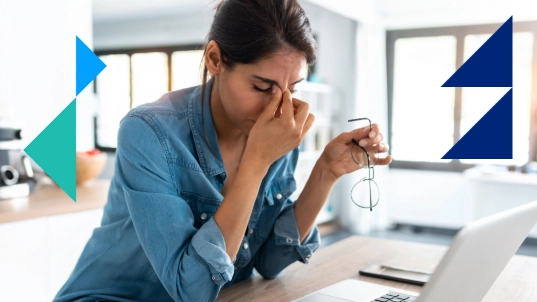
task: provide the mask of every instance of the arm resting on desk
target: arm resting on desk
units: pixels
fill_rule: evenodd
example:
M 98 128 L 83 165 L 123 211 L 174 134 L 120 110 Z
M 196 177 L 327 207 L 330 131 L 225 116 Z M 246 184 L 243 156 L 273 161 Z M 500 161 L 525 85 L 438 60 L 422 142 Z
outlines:
M 254 267 L 261 275 L 264 279 L 271 279 L 275 278 L 289 265 L 297 261 L 307 264 L 315 251 L 317 250 L 320 244 L 320 236 L 316 225 L 315 224 L 302 243 L 300 243 L 300 237 L 296 220 L 294 202 L 288 199 L 288 204 L 283 208 L 275 222 L 274 228 L 267 240 L 254 258 Z

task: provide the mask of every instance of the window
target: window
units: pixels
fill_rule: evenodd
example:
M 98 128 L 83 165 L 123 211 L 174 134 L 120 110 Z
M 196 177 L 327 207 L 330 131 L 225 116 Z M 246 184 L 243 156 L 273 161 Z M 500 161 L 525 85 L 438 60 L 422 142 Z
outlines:
M 120 121 L 129 110 L 142 104 L 155 101 L 166 92 L 194 86 L 201 84 L 200 69 L 203 54 L 202 45 L 190 45 L 186 46 L 101 51 L 96 51 L 97 56 L 108 66 L 97 77 L 94 83 L 94 89 L 99 99 L 97 114 L 95 121 L 95 140 L 96 148 L 107 151 L 114 151 L 117 146 L 117 136 Z
M 391 166 L 396 168 L 421 169 L 447 171 L 461 171 L 474 165 L 483 163 L 509 165 L 522 165 L 530 159 L 536 160 L 537 134 L 534 130 L 537 126 L 537 90 L 533 88 L 537 79 L 536 73 L 537 53 L 537 22 L 520 22 L 513 25 L 513 159 L 505 160 L 444 160 L 440 158 L 450 149 L 510 88 L 500 87 L 451 88 L 440 86 L 503 24 L 466 26 L 387 31 L 387 40 L 389 121 L 389 142 L 393 159 Z M 502 140 L 499 136 L 498 143 Z

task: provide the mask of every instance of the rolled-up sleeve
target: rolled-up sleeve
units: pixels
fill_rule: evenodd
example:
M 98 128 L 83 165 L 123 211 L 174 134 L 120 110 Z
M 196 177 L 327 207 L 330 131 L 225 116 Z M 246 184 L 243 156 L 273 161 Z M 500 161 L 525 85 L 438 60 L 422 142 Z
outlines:
M 159 279 L 174 301 L 211 301 L 215 300 L 222 286 L 232 278 L 234 271 L 234 263 L 227 254 L 225 240 L 219 227 L 212 217 L 197 230 L 194 226 L 194 216 L 186 201 L 178 196 L 179 189 L 172 173 L 166 143 L 150 116 L 142 115 L 126 115 L 121 121 L 118 136 L 118 144 L 116 154 L 116 174 L 124 190 L 125 199 L 132 222 L 141 245 Z
M 267 240 L 260 249 L 254 260 L 254 266 L 263 278 L 268 279 L 276 278 L 287 266 L 297 261 L 307 264 L 315 251 L 319 248 L 320 242 L 320 237 L 318 229 L 315 224 L 301 244 L 295 213 L 295 203 L 289 199 L 279 214 L 275 222 L 273 230 Z

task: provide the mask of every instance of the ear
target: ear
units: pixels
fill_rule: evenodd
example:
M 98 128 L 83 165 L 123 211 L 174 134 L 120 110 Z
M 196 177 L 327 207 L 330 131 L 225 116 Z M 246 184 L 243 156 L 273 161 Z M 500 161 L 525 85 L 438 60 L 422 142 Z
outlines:
M 221 53 L 220 48 L 217 42 L 213 40 L 212 40 L 208 43 L 207 47 L 206 52 L 204 59 L 205 64 L 210 74 L 215 75 L 220 74 L 223 67 L 222 65 L 221 58 Z

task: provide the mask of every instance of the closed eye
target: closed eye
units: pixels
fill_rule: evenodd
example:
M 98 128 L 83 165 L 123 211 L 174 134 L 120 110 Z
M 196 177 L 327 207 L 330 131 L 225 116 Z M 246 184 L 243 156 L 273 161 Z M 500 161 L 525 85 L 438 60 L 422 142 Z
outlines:
M 258 87 L 255 85 L 253 85 L 253 88 L 258 91 L 266 93 L 271 93 L 272 86 L 266 89 L 262 89 Z M 291 94 L 293 94 L 298 90 L 294 89 L 296 90 L 290 90 Z

